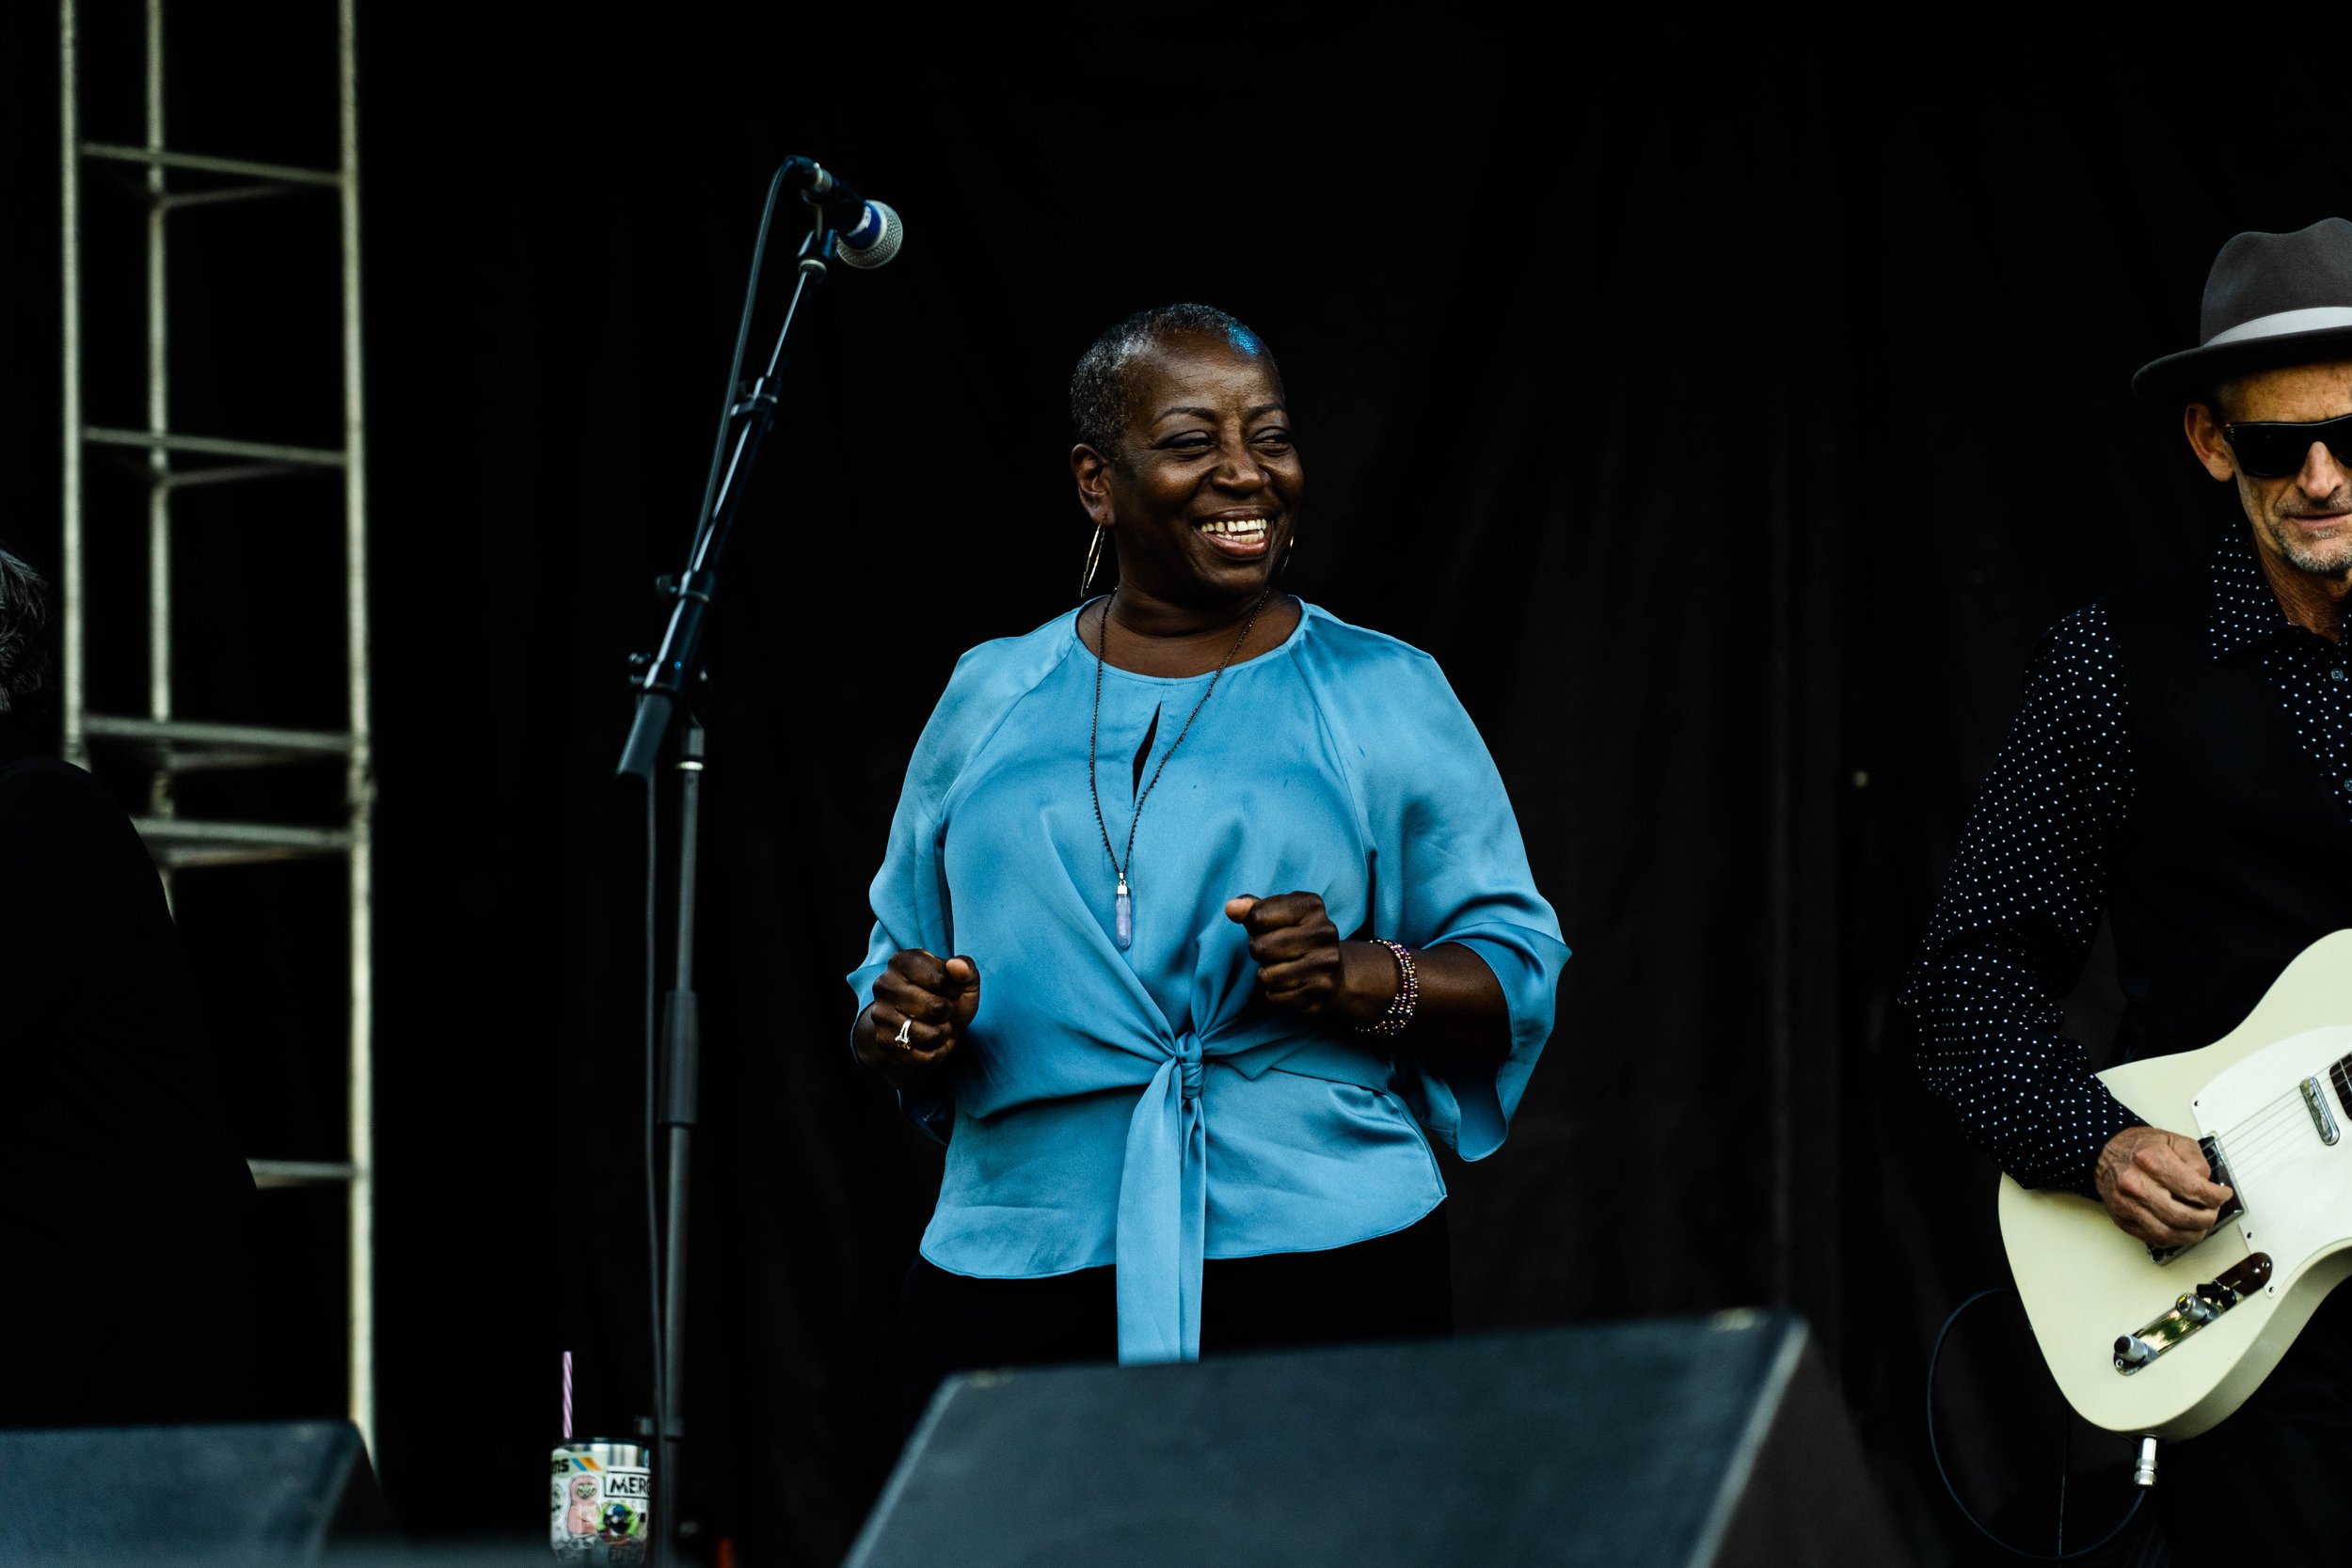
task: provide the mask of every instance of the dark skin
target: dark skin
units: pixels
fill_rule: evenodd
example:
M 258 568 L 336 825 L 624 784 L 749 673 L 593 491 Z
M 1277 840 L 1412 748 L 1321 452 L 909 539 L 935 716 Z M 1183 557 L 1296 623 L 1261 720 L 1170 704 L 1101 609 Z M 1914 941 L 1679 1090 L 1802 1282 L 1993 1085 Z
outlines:
M 2211 478 L 2236 485 L 2266 580 L 2292 622 L 2333 641 L 2342 639 L 2347 599 L 2352 597 L 2352 476 L 2324 443 L 2312 442 L 2298 473 L 2268 480 L 2243 473 L 2222 431 L 2230 421 L 2299 423 L 2331 420 L 2352 412 L 2352 361 L 2281 368 L 2244 377 L 2227 388 L 2226 410 L 2201 401 L 2184 410 L 2184 434 Z M 2173 1248 L 2191 1244 L 2208 1234 L 2232 1189 L 2215 1181 L 2197 1142 L 2182 1133 L 2138 1125 L 2117 1133 L 2102 1150 L 2093 1176 L 2097 1193 L 2118 1227 L 2140 1240 Z
M 1261 656 L 1285 641 L 1302 616 L 1297 601 L 1269 587 L 1295 541 L 1305 485 L 1278 371 L 1268 356 L 1217 336 L 1167 340 L 1129 364 L 1127 429 L 1111 452 L 1080 443 L 1069 457 L 1081 505 L 1116 548 L 1118 590 L 1079 616 L 1078 635 L 1110 665 L 1152 676 L 1188 677 Z M 1396 997 L 1400 976 L 1394 956 L 1377 942 L 1343 940 L 1317 893 L 1234 895 L 1224 911 L 1247 932 L 1262 994 L 1270 1006 L 1343 1029 L 1378 1020 Z M 893 956 L 852 1035 L 858 1059 L 903 1092 L 935 1092 L 945 1085 L 950 1057 L 977 1010 L 982 980 L 975 959 L 907 949 Z M 1494 974 L 1475 953 L 1454 943 L 1415 952 L 1420 996 L 1411 1027 L 1391 1043 L 1436 1065 L 1498 1062 L 1510 1049 L 1508 1007 Z M 1234 642 L 1254 610 L 1258 618 L 1237 651 Z M 903 1022 L 910 1040 L 894 1039 Z

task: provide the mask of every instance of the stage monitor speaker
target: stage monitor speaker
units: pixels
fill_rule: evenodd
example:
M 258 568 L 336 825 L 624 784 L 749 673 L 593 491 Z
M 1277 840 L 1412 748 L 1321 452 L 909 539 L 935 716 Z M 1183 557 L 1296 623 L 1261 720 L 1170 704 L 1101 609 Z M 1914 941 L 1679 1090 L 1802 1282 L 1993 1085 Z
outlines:
M 934 1401 L 843 1568 L 1377 1568 L 1451 1564 L 1614 1568 L 1907 1563 L 1912 1560 L 1867 1474 L 1845 1413 L 1801 1320 L 1786 1314 L 1742 1313 L 1222 1358 L 1191 1365 L 1015 1370 L 953 1378 Z
M 363 1442 L 350 1423 L 304 1423 L 0 1432 L 0 1563 L 53 1565 L 229 1560 L 287 1564 L 315 1561 L 329 1544 L 379 1536 L 386 1523 Z

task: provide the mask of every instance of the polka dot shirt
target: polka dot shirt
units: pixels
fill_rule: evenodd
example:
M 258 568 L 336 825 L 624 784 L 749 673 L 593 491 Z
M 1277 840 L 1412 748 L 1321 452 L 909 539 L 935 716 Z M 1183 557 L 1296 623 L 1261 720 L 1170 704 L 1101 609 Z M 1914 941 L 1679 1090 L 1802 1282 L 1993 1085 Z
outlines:
M 2106 894 L 2106 847 L 2132 807 L 2134 783 L 2126 721 L 2127 697 L 2104 609 L 2095 605 L 2069 616 L 2047 634 L 2030 664 L 2024 702 L 1972 812 L 1931 919 L 1922 958 L 1899 1000 L 1916 1027 L 1923 1083 L 1951 1106 L 1968 1135 L 2025 1185 L 2088 1188 L 2098 1151 L 2119 1131 L 2138 1121 L 2094 1078 L 2082 1045 L 2064 1036 L 2058 1000 L 2074 987 L 2094 939 Z M 2338 805 L 2352 817 L 2352 652 L 2289 622 L 2263 575 L 2249 539 L 2235 536 L 2210 557 L 2212 657 L 2258 656 L 2304 752 L 2331 783 Z

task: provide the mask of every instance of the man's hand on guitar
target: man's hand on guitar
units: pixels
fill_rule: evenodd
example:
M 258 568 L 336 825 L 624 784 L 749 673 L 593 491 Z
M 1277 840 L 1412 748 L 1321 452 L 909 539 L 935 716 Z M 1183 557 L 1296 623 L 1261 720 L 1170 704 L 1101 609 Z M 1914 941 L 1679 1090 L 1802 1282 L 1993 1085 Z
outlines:
M 2137 1239 L 2163 1247 L 2184 1247 L 2201 1240 L 2217 1219 L 2219 1207 L 2232 1196 L 2232 1189 L 2212 1180 L 2210 1168 L 2198 1143 L 2185 1135 L 2148 1126 L 2134 1126 L 2116 1134 L 2100 1152 L 2094 1173 L 2096 1191 L 2118 1227 Z

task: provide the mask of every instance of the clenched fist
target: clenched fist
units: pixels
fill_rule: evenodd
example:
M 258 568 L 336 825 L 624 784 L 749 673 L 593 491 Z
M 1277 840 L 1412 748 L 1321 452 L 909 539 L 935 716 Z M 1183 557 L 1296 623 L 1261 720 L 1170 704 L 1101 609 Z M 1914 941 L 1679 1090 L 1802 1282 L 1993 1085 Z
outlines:
M 1269 897 L 1237 896 L 1225 903 L 1224 913 L 1246 929 L 1262 992 L 1271 1005 L 1308 1017 L 1327 1018 L 1353 1025 L 1381 1018 L 1395 996 L 1399 979 L 1394 958 L 1375 942 L 1343 942 L 1318 894 L 1296 892 Z
M 2148 1126 L 2135 1126 L 2117 1133 L 2101 1150 L 2094 1172 L 2094 1186 L 2117 1226 L 2135 1238 L 2164 1247 L 2183 1247 L 2201 1240 L 2217 1221 L 2219 1208 L 2232 1196 L 2232 1189 L 2211 1180 L 2211 1170 L 2197 1142 L 2182 1134 Z
M 902 1092 L 934 1087 L 944 1078 L 946 1062 L 977 1012 L 980 992 L 980 976 L 973 959 L 961 956 L 943 960 L 926 950 L 909 949 L 897 952 L 874 985 L 873 1001 L 859 1019 L 852 1037 L 857 1059 Z

